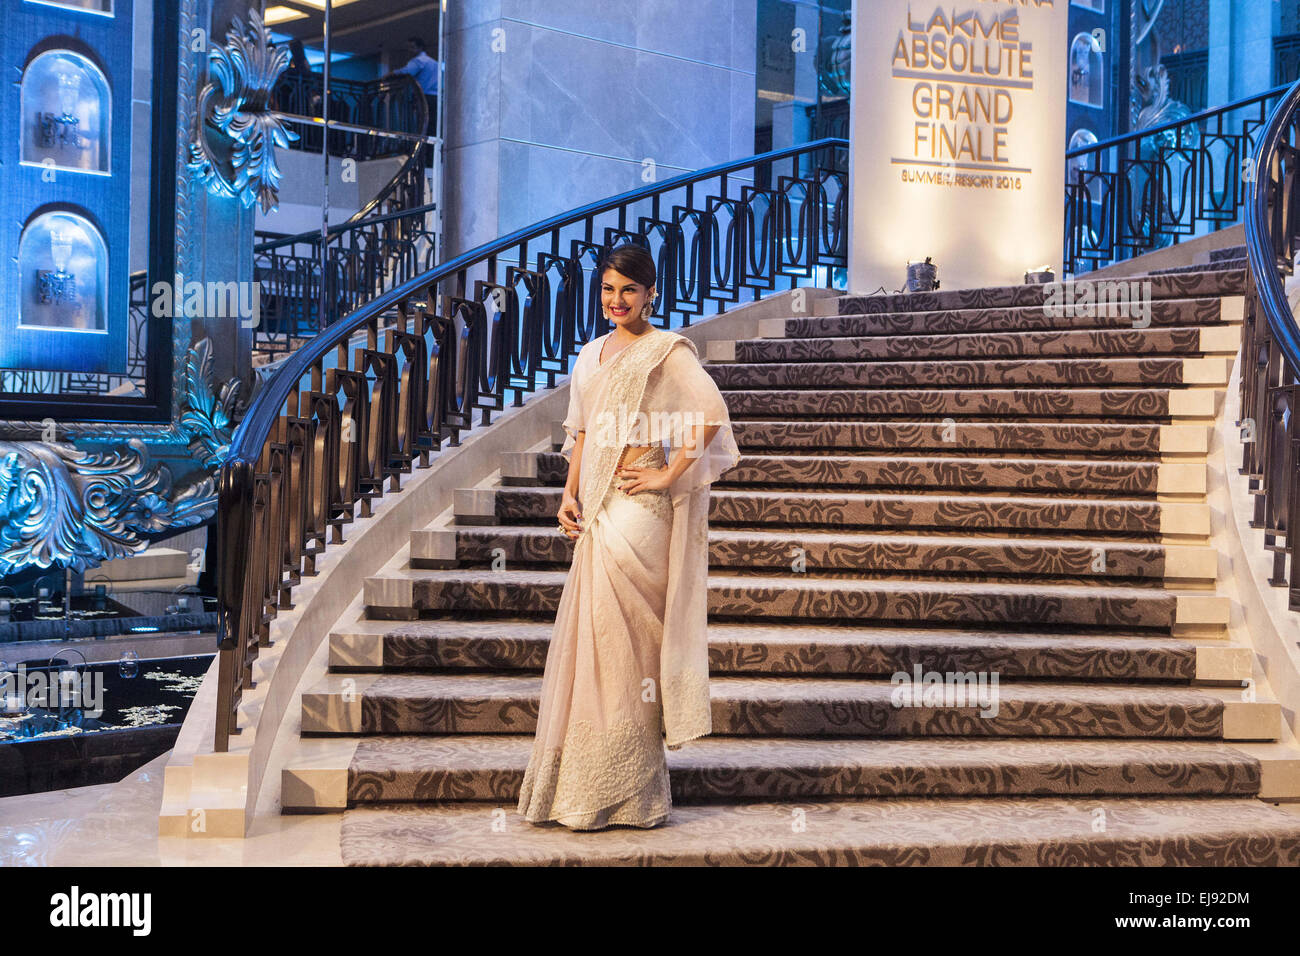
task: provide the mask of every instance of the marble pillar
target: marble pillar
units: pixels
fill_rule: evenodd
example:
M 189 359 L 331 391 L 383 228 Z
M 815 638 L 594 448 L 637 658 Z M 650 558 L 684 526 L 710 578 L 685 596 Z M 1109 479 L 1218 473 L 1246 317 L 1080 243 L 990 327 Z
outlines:
M 447 258 L 557 213 L 655 181 L 752 154 L 754 128 L 756 0 L 719 0 L 705 5 L 689 0 L 655 0 L 634 4 L 611 4 L 604 0 L 477 0 L 448 3 L 446 33 L 446 140 L 445 221 Z

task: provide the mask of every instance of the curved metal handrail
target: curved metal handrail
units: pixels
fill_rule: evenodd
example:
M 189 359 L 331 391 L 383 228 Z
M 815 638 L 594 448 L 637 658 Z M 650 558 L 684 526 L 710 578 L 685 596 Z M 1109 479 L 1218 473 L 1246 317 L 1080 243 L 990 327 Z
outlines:
M 1255 175 L 1245 217 L 1245 235 L 1249 267 L 1269 330 L 1293 370 L 1300 371 L 1300 331 L 1287 299 L 1278 265 L 1285 264 L 1289 271 L 1295 235 L 1270 235 L 1270 228 L 1284 224 L 1273 221 L 1273 204 L 1290 201 L 1291 197 L 1283 194 L 1287 187 L 1285 171 L 1277 168 L 1281 161 L 1279 148 L 1297 122 L 1296 110 L 1300 105 L 1300 82 L 1290 86 L 1266 123 L 1255 159 Z
M 395 197 L 399 189 L 422 175 L 424 167 L 423 157 L 426 145 L 425 132 L 418 135 L 410 134 L 411 148 L 401 166 L 385 185 L 366 203 L 345 221 L 328 231 L 331 238 L 368 219 L 387 201 Z M 410 87 L 415 113 L 415 127 L 423 132 L 428 129 L 428 103 L 414 78 L 403 74 L 394 81 L 396 85 Z M 271 251 L 279 246 L 309 239 L 313 235 L 320 236 L 318 229 L 314 233 L 310 231 L 260 244 L 254 251 Z
M 227 463 L 238 461 L 252 463 L 260 453 L 272 420 L 287 399 L 293 384 L 317 362 L 364 327 L 369 320 L 395 306 L 418 291 L 485 259 L 503 252 L 553 230 L 655 195 L 737 171 L 759 164 L 827 148 L 848 146 L 847 141 L 829 138 L 800 146 L 782 149 L 679 176 L 661 183 L 652 184 L 554 216 L 468 251 L 426 273 L 408 280 L 334 325 L 295 353 L 263 388 L 260 399 L 249 409 L 233 437 Z
M 1246 475 L 1255 502 L 1251 525 L 1264 531 L 1265 547 L 1273 553 L 1272 585 L 1289 587 L 1288 607 L 1300 611 L 1300 575 L 1296 574 L 1300 521 L 1300 454 L 1296 413 L 1300 410 L 1300 331 L 1286 294 L 1283 277 L 1294 271 L 1295 251 L 1300 242 L 1300 82 L 1289 87 L 1263 126 L 1253 168 L 1244 226 L 1248 262 L 1240 365 L 1240 419 L 1243 447 L 1242 474 Z
M 303 576 L 315 574 L 314 556 L 341 539 L 341 528 L 390 488 L 449 439 L 455 444 L 480 410 L 483 424 L 510 399 L 555 384 L 579 346 L 606 327 L 595 320 L 600 293 L 593 268 L 601 250 L 618 241 L 639 241 L 657 251 L 661 327 L 741 301 L 741 297 L 824 280 L 847 263 L 847 140 L 830 138 L 722 164 L 655 183 L 551 217 L 487 243 L 399 284 L 326 328 L 287 358 L 261 388 L 235 431 L 219 476 L 217 577 L 220 623 L 216 750 L 227 750 L 243 688 L 251 682 L 252 662 L 269 638 L 268 624 Z M 361 349 L 349 344 L 358 333 L 365 337 Z

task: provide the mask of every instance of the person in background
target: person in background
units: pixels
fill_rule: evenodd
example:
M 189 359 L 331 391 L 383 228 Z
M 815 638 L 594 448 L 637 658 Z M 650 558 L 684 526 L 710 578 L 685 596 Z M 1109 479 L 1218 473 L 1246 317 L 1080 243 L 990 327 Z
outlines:
M 291 75 L 295 75 L 304 77 L 312 75 L 313 71 L 307 59 L 303 42 L 297 38 L 292 38 L 289 42 L 290 62 L 285 72 Z
M 303 42 L 296 37 L 289 40 L 290 61 L 277 83 L 279 109 L 292 114 L 314 116 L 319 114 L 321 97 L 317 89 L 319 84 L 307 58 Z M 303 148 L 319 148 L 319 130 L 310 129 L 305 132 Z
M 439 65 L 438 61 L 428 55 L 426 43 L 419 37 L 410 37 L 406 42 L 406 50 L 410 58 L 406 65 L 382 77 L 385 80 L 393 79 L 402 74 L 410 75 L 415 79 L 425 96 L 428 106 L 428 118 L 427 135 L 434 136 L 436 131 L 436 123 Z

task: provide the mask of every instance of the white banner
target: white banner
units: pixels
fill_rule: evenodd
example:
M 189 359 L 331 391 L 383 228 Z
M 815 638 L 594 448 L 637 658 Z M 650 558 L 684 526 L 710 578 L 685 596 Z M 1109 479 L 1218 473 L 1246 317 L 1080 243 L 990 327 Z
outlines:
M 908 262 L 933 257 L 942 289 L 1022 283 L 1025 271 L 1048 264 L 1060 275 L 1063 255 L 1067 20 L 1068 0 L 960 0 L 942 5 L 915 0 L 853 0 L 850 184 L 849 290 L 858 293 L 902 288 Z

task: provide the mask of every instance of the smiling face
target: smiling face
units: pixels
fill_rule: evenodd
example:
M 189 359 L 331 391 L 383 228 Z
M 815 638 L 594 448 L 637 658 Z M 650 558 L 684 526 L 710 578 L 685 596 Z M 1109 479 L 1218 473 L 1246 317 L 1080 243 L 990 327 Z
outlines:
M 613 323 L 632 331 L 639 331 L 643 325 L 649 324 L 640 318 L 643 306 L 649 302 L 654 293 L 654 286 L 646 287 L 610 268 L 605 270 L 602 279 L 601 296 L 602 306 Z

